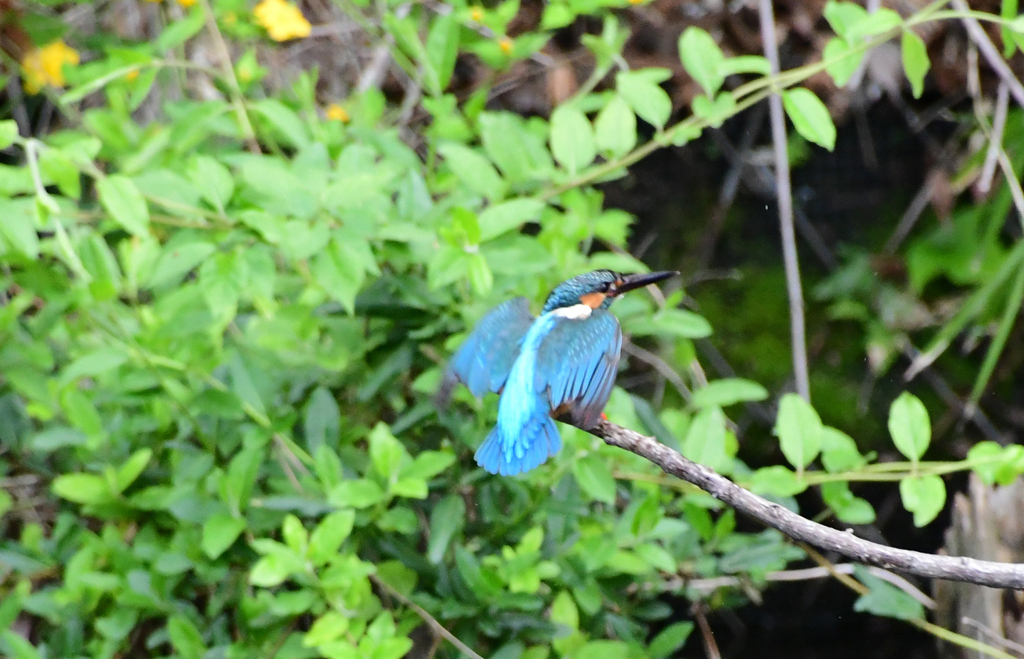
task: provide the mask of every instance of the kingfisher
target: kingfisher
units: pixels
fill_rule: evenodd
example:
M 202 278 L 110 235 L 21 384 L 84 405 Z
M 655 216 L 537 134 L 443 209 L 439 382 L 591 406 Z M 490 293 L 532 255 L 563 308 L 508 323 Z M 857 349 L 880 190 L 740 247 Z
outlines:
M 603 269 L 576 276 L 556 286 L 547 298 L 539 317 L 532 316 L 526 297 L 510 299 L 487 313 L 450 360 L 439 391 L 440 400 L 446 399 L 457 382 L 462 382 L 477 399 L 489 392 L 500 393 L 497 423 L 475 454 L 476 463 L 492 474 L 513 475 L 533 470 L 561 449 L 561 439 L 553 419 L 568 419 L 573 425 L 587 430 L 597 424 L 615 383 L 622 342 L 621 328 L 615 316 L 608 310 L 613 301 L 625 292 L 665 280 L 680 273 L 671 271 L 627 275 Z

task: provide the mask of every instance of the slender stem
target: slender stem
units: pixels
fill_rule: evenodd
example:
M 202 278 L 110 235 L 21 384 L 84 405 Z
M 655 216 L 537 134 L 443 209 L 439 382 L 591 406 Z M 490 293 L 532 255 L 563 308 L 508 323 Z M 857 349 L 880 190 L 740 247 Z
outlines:
M 978 21 L 980 17 L 977 12 L 971 12 L 964 0 L 952 0 L 952 4 L 962 15 L 960 16 L 970 38 L 976 45 L 983 56 L 1002 81 L 1008 85 L 1009 91 L 1019 105 L 1024 107 L 1024 85 L 1018 80 L 1009 66 Z M 955 12 L 940 12 L 936 15 L 946 14 Z M 1005 24 L 1001 18 L 1000 23 Z
M 776 90 L 768 99 L 775 165 L 776 191 L 782 242 L 784 265 L 789 303 L 792 359 L 797 393 L 810 402 L 809 373 L 806 346 L 804 306 L 795 235 L 785 119 L 781 96 Z M 771 77 L 779 76 L 780 69 L 773 12 L 771 0 L 758 0 L 761 33 L 765 55 L 769 62 Z
M 201 0 L 206 22 L 215 44 L 220 53 L 222 68 L 224 72 L 224 77 L 228 83 L 232 104 L 236 111 L 243 138 L 251 152 L 255 154 L 260 154 L 261 150 L 255 134 L 254 128 L 250 120 L 238 79 L 236 75 L 230 51 L 217 23 L 215 15 L 208 0 Z
M 379 587 L 385 590 L 414 612 L 437 633 L 447 640 L 464 654 L 472 659 L 483 659 L 483 657 L 472 649 L 444 627 L 441 623 L 428 612 L 375 575 L 371 575 L 370 579 Z

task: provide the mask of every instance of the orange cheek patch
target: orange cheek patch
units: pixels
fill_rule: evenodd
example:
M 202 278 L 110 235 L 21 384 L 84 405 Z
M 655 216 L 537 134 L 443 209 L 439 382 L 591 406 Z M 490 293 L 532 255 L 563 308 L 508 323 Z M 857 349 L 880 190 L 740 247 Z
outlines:
M 590 293 L 580 296 L 580 302 L 594 309 L 599 308 L 604 301 L 606 297 L 603 293 L 596 292 L 594 293 Z

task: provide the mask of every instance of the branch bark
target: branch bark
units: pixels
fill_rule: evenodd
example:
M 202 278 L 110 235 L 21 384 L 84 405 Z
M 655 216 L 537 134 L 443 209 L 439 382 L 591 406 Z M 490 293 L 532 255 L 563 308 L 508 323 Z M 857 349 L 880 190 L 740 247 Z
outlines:
M 935 555 L 884 546 L 857 537 L 852 534 L 816 523 L 744 489 L 710 469 L 689 460 L 676 451 L 649 437 L 602 419 L 595 427 L 585 430 L 613 446 L 627 450 L 648 460 L 669 474 L 693 484 L 742 513 L 754 518 L 792 538 L 826 550 L 837 552 L 860 563 L 901 571 L 919 576 L 971 583 L 998 588 L 1024 590 L 1024 564 L 989 562 L 970 558 Z
M 809 375 L 805 331 L 804 304 L 796 245 L 788 150 L 788 144 L 782 98 L 776 90 L 769 98 L 769 114 L 775 162 L 776 189 L 790 314 L 792 354 L 796 390 L 805 400 L 810 401 Z M 758 0 L 760 27 L 765 56 L 769 62 L 771 76 L 777 76 L 780 72 L 778 48 L 776 41 L 775 24 L 771 0 Z

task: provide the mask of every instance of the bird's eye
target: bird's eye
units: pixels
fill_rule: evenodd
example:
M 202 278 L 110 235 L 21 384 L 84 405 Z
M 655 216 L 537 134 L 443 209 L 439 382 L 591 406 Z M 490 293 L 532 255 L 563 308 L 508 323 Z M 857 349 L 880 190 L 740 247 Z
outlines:
M 606 282 L 601 285 L 601 289 L 600 289 L 602 293 L 606 293 L 610 290 L 612 286 L 612 282 Z

